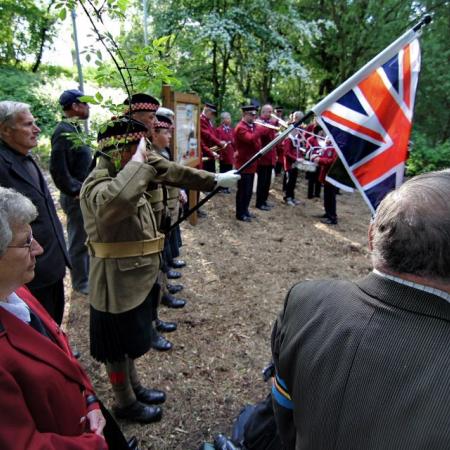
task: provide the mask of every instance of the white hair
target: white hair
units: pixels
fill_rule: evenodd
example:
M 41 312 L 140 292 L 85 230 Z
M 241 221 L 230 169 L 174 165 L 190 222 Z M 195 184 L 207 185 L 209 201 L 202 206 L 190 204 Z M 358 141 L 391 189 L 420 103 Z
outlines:
M 175 115 L 174 111 L 168 108 L 164 107 L 159 107 L 156 113 L 158 115 L 160 115 L 170 119 L 173 119 Z
M 8 246 L 11 242 L 13 238 L 13 230 L 14 226 L 32 223 L 31 222 L 37 217 L 37 210 L 31 200 L 16 191 L 12 189 L 0 187 L 0 258 L 5 253 Z
M 227 118 L 231 118 L 231 114 L 228 112 L 222 112 L 220 116 L 221 118 L 221 120 L 223 120 Z
M 5 101 L 0 101 L 0 127 L 5 125 L 10 126 L 15 122 L 16 117 L 19 113 L 26 112 L 30 112 L 30 105 L 25 103 L 13 101 Z
M 292 113 L 291 117 L 293 122 L 296 122 L 300 120 L 304 117 L 304 113 L 301 111 L 296 111 Z

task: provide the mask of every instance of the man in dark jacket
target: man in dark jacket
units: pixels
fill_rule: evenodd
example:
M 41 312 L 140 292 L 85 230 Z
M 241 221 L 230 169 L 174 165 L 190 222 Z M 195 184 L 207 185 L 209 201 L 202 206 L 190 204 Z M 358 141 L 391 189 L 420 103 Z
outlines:
M 450 429 L 447 422 L 450 412 L 450 384 L 446 381 L 450 376 L 450 203 L 450 170 L 421 175 L 408 181 L 381 202 L 369 231 L 369 248 L 372 254 L 373 272 L 357 282 L 332 280 L 303 282 L 294 286 L 287 297 L 284 308 L 274 328 L 272 339 L 272 348 L 277 377 L 272 389 L 276 417 L 284 449 L 321 450 L 362 449 L 366 450 L 439 449 L 450 448 Z
M 10 101 L 1 101 L 0 106 L 0 185 L 14 189 L 26 196 L 33 202 L 38 211 L 38 218 L 31 224 L 34 237 L 38 240 L 44 250 L 43 254 L 36 258 L 35 279 L 26 285 L 33 294 L 41 303 L 57 323 L 61 325 L 64 309 L 64 288 L 63 281 L 65 273 L 65 267 L 70 264 L 65 245 L 62 227 L 56 213 L 55 207 L 45 179 L 30 152 L 37 144 L 40 130 L 36 124 L 27 104 Z
M 88 294 L 89 257 L 85 244 L 86 238 L 80 206 L 79 195 L 82 184 L 87 176 L 92 159 L 90 146 L 83 145 L 79 121 L 89 119 L 89 105 L 79 100 L 84 94 L 77 90 L 66 90 L 60 97 L 59 102 L 62 107 L 65 118 L 57 126 L 51 138 L 51 147 L 50 172 L 56 186 L 61 192 L 60 200 L 61 206 L 67 217 L 68 249 L 72 267 L 71 271 L 72 285 L 74 290 L 86 295 Z

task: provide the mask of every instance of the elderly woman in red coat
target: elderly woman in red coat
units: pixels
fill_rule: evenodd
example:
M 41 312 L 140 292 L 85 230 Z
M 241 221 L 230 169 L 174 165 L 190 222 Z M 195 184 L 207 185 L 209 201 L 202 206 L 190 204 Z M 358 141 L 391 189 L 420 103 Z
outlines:
M 65 335 L 40 304 L 23 285 L 33 280 L 36 257 L 43 253 L 42 247 L 33 238 L 30 224 L 37 216 L 36 209 L 29 199 L 13 190 L 0 187 L 0 400 L 0 449 L 5 450 L 28 449 L 33 450 L 63 450 L 108 449 L 103 434 L 105 422 L 91 384 L 86 374 L 72 353 Z

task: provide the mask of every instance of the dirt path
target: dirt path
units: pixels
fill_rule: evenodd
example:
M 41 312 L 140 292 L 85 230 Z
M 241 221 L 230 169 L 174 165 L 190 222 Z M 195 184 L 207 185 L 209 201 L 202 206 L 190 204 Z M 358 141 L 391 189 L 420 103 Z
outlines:
M 217 195 L 205 208 L 209 218 L 201 219 L 198 226 L 183 225 L 183 257 L 189 264 L 183 269 L 184 297 L 188 299 L 188 305 L 181 311 L 161 309 L 161 318 L 178 322 L 178 331 L 168 336 L 175 346 L 169 353 L 150 352 L 138 361 L 139 371 L 146 385 L 164 389 L 169 394 L 161 423 L 144 426 L 121 423 L 126 436 L 136 435 L 140 439 L 141 449 L 175 449 L 196 450 L 203 441 L 220 432 L 229 433 L 233 419 L 244 405 L 263 399 L 269 388 L 261 381 L 261 370 L 270 360 L 270 333 L 273 322 L 282 305 L 288 289 L 297 281 L 322 278 L 357 278 L 370 271 L 370 262 L 366 249 L 367 226 L 371 215 L 358 194 L 337 196 L 340 224 L 336 227 L 324 226 L 316 216 L 323 213 L 322 203 L 305 199 L 305 181 L 298 182 L 297 197 L 306 202 L 297 208 L 283 205 L 280 181 L 277 177 L 270 200 L 277 205 L 271 212 L 255 211 L 258 216 L 251 224 L 235 221 L 234 216 L 234 195 Z M 88 304 L 85 298 L 73 296 L 69 302 L 66 327 L 71 341 L 82 353 L 82 359 L 93 381 L 99 396 L 111 407 L 112 401 L 104 368 L 88 356 Z

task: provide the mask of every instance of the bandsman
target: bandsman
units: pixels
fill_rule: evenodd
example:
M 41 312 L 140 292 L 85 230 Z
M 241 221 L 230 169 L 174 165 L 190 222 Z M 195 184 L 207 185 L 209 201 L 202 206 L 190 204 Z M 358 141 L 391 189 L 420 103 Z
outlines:
M 261 149 L 261 136 L 263 127 L 256 127 L 255 122 L 257 114 L 257 108 L 253 105 L 242 106 L 242 119 L 236 126 L 234 132 L 236 151 L 236 167 L 239 168 Z M 254 178 L 257 168 L 257 163 L 255 162 L 241 173 L 241 178 L 238 182 L 238 186 L 236 196 L 236 218 L 241 221 L 250 222 L 255 216 L 249 212 L 249 207 L 252 195 Z
M 200 116 L 200 134 L 201 142 L 202 158 L 208 158 L 203 161 L 203 169 L 215 173 L 216 171 L 215 162 L 219 157 L 219 152 L 210 149 L 217 147 L 222 148 L 226 145 L 226 141 L 222 140 L 217 137 L 213 121 L 217 112 L 217 106 L 210 103 L 205 103 L 203 110 Z
M 275 166 L 277 158 L 277 148 L 274 147 L 258 160 L 257 171 L 258 178 L 257 182 L 256 203 L 256 208 L 265 211 L 269 211 L 274 205 L 268 203 L 268 199 L 271 182 L 272 172 Z M 277 130 L 270 128 L 265 128 L 261 125 L 257 125 L 260 132 L 261 140 L 261 149 L 275 139 L 277 134 Z M 258 122 L 274 127 L 275 124 L 271 117 L 273 110 L 271 104 L 267 104 L 262 106 L 260 116 Z
M 220 172 L 223 173 L 228 171 L 232 169 L 234 165 L 234 156 L 235 152 L 234 139 L 234 130 L 232 126 L 231 116 L 229 112 L 221 112 L 221 124 L 216 130 L 216 134 L 219 139 L 226 142 L 226 146 L 221 150 L 219 154 L 219 158 Z M 230 193 L 229 189 L 223 189 L 222 192 L 226 193 Z

